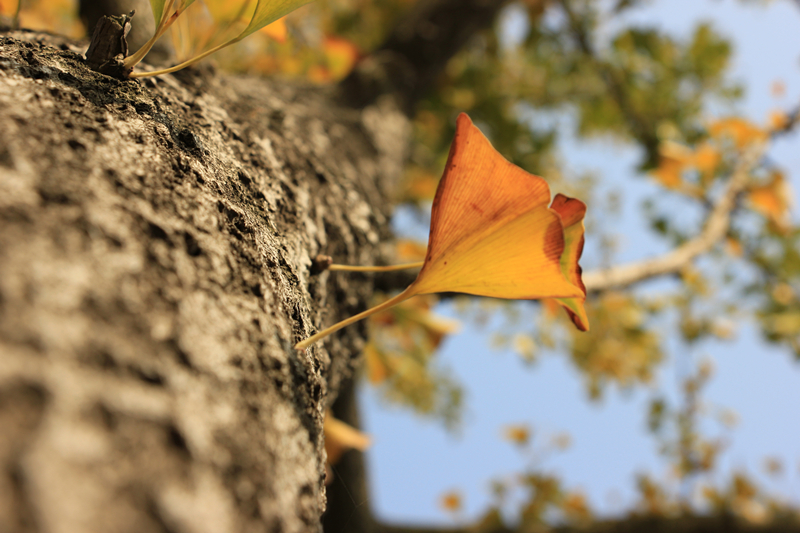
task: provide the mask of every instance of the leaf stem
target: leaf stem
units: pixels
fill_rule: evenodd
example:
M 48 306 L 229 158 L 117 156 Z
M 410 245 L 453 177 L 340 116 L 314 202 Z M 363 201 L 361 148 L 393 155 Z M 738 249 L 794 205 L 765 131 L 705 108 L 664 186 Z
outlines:
M 130 69 L 143 60 L 155 44 L 163 35 L 181 13 L 181 11 L 176 11 L 173 15 L 166 19 L 166 10 L 162 16 L 162 20 L 159 24 L 153 36 L 136 52 L 132 55 L 127 57 L 123 62 L 124 66 Z M 169 7 L 172 8 L 172 2 L 170 2 Z M 128 77 L 135 77 L 134 74 Z
M 129 75 L 130 78 L 136 78 L 151 77 L 174 72 L 180 70 L 198 62 L 208 56 L 225 47 L 235 43 L 241 40 L 241 38 L 236 37 L 198 55 L 188 60 L 168 68 L 149 72 L 136 72 Z
M 355 266 L 335 264 L 330 265 L 327 269 L 333 271 L 371 272 L 386 272 L 423 267 L 424 261 L 396 265 L 382 266 Z
M 394 297 L 387 300 L 363 312 L 348 318 L 333 325 L 297 343 L 294 347 L 297 350 L 303 350 L 307 348 L 312 344 L 349 325 L 368 317 L 377 312 L 387 309 L 404 301 L 416 295 L 413 284 Z

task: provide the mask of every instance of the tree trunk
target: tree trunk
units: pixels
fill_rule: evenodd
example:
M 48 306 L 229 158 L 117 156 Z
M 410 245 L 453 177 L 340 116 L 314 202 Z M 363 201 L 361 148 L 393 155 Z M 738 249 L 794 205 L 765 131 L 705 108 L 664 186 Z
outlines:
M 408 121 L 386 98 L 361 110 L 342 107 L 323 90 L 272 84 L 262 79 L 218 76 L 208 67 L 148 81 L 118 81 L 87 70 L 74 47 L 51 48 L 49 37 L 20 32 L 0 36 L 0 466 L 0 532 L 285 532 L 318 530 L 325 503 L 322 425 L 324 411 L 343 381 L 350 377 L 366 331 L 361 323 L 304 352 L 295 352 L 292 344 L 323 326 L 364 309 L 371 297 L 371 276 L 311 274 L 312 258 L 322 252 L 344 263 L 373 263 L 386 236 L 391 188 L 405 156 Z

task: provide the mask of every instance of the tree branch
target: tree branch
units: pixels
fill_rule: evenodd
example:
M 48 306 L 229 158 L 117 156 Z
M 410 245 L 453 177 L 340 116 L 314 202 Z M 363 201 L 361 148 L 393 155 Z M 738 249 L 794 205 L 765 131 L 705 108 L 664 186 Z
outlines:
M 676 273 L 689 264 L 696 257 L 707 252 L 726 235 L 730 225 L 731 213 L 735 207 L 737 198 L 749 183 L 750 172 L 760 160 L 766 147 L 766 143 L 762 142 L 750 146 L 742 155 L 730 178 L 723 194 L 714 207 L 699 235 L 660 257 L 586 273 L 582 278 L 588 292 L 594 292 L 623 287 L 661 275 Z

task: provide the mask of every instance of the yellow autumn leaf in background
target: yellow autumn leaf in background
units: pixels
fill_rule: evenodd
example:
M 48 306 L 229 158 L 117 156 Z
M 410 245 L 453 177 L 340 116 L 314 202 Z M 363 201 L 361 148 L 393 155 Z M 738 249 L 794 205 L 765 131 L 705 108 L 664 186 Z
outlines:
M 77 38 L 84 37 L 85 29 L 75 15 L 77 8 L 75 0 L 23 0 L 20 6 L 20 0 L 0 0 L 0 14 L 9 17 L 13 17 L 19 6 L 20 27 L 62 34 Z
M 405 239 L 400 239 L 395 246 L 395 251 L 397 259 L 405 262 L 421 260 L 423 259 L 427 251 L 427 247 L 425 243 L 421 243 L 417 241 Z
M 352 448 L 361 451 L 367 450 L 371 443 L 371 439 L 365 434 L 342 421 L 334 418 L 329 410 L 325 416 L 323 430 L 325 443 L 324 443 L 327 456 L 326 464 L 327 476 L 326 482 L 330 482 L 332 475 L 329 469 L 330 465 L 336 464 L 344 453 Z
M 511 425 L 504 428 L 503 435 L 504 439 L 512 443 L 523 447 L 529 443 L 531 436 L 531 431 L 529 427 L 525 425 Z
M 751 208 L 764 216 L 780 231 L 787 231 L 791 225 L 791 210 L 794 201 L 791 187 L 781 172 L 774 171 L 768 184 L 750 187 L 747 192 L 747 200 Z
M 730 138 L 734 143 L 737 148 L 741 149 L 755 141 L 765 141 L 768 135 L 765 131 L 747 120 L 737 117 L 733 117 L 713 122 L 709 127 L 709 131 L 713 137 L 719 138 L 724 137 Z
M 448 512 L 455 513 L 461 510 L 463 505 L 461 495 L 456 491 L 452 491 L 443 495 L 440 499 L 440 507 Z
M 691 161 L 692 166 L 700 172 L 701 181 L 706 184 L 710 181 L 714 174 L 722 159 L 721 154 L 718 149 L 707 142 L 703 142 L 694 151 Z
M 288 29 L 286 23 L 286 16 L 284 16 L 261 29 L 260 32 L 268 36 L 279 43 L 283 43 L 286 41 L 288 34 Z
M 652 171 L 653 176 L 665 187 L 669 189 L 679 189 L 686 193 L 696 196 L 701 194 L 700 189 L 696 186 L 685 183 L 683 173 L 690 169 L 696 169 L 699 174 L 700 182 L 702 186 L 708 185 L 721 161 L 721 155 L 718 149 L 708 142 L 701 143 L 694 149 L 672 141 L 665 141 L 659 147 L 659 166 Z
M 323 39 L 321 46 L 323 54 L 324 63 L 312 66 L 308 71 L 307 75 L 310 81 L 322 84 L 341 80 L 349 74 L 361 56 L 361 52 L 355 44 L 348 40 L 340 37 L 332 36 L 328 36 Z
M 778 110 L 774 110 L 770 112 L 768 120 L 768 129 L 771 131 L 779 131 L 785 128 L 789 123 L 789 116 L 785 112 Z
M 670 141 L 665 141 L 659 147 L 659 165 L 652 173 L 660 183 L 666 188 L 675 189 L 680 187 L 683 183 L 682 174 L 685 168 L 691 163 L 692 153 L 690 149 L 677 143 Z

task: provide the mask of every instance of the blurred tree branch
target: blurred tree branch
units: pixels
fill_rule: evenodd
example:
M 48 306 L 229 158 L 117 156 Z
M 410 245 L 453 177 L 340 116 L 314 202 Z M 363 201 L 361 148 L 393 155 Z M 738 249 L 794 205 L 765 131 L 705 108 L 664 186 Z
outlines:
M 375 101 L 382 95 L 391 94 L 396 98 L 400 107 L 408 113 L 412 113 L 416 102 L 431 89 L 449 61 L 477 32 L 491 27 L 500 11 L 510 0 L 419 0 L 404 19 L 395 28 L 384 43 L 364 61 L 342 82 L 341 87 L 346 100 L 353 106 L 363 107 Z
M 591 42 L 587 18 L 581 16 L 574 10 L 572 0 L 558 0 L 566 16 L 573 36 L 581 51 L 593 61 L 608 89 L 610 94 L 626 121 L 634 138 L 640 142 L 645 149 L 646 157 L 646 164 L 654 164 L 657 158 L 659 140 L 654 127 L 647 120 L 641 116 L 629 100 L 622 80 L 618 72 L 612 65 L 601 59 Z
M 737 204 L 737 198 L 745 189 L 749 183 L 750 174 L 763 156 L 767 144 L 762 142 L 751 145 L 741 156 L 727 184 L 724 192 L 714 206 L 705 222 L 703 229 L 697 236 L 660 257 L 585 273 L 583 279 L 588 293 L 628 286 L 644 280 L 663 275 L 677 273 L 688 265 L 697 257 L 709 251 L 726 236 L 730 225 L 731 215 Z

